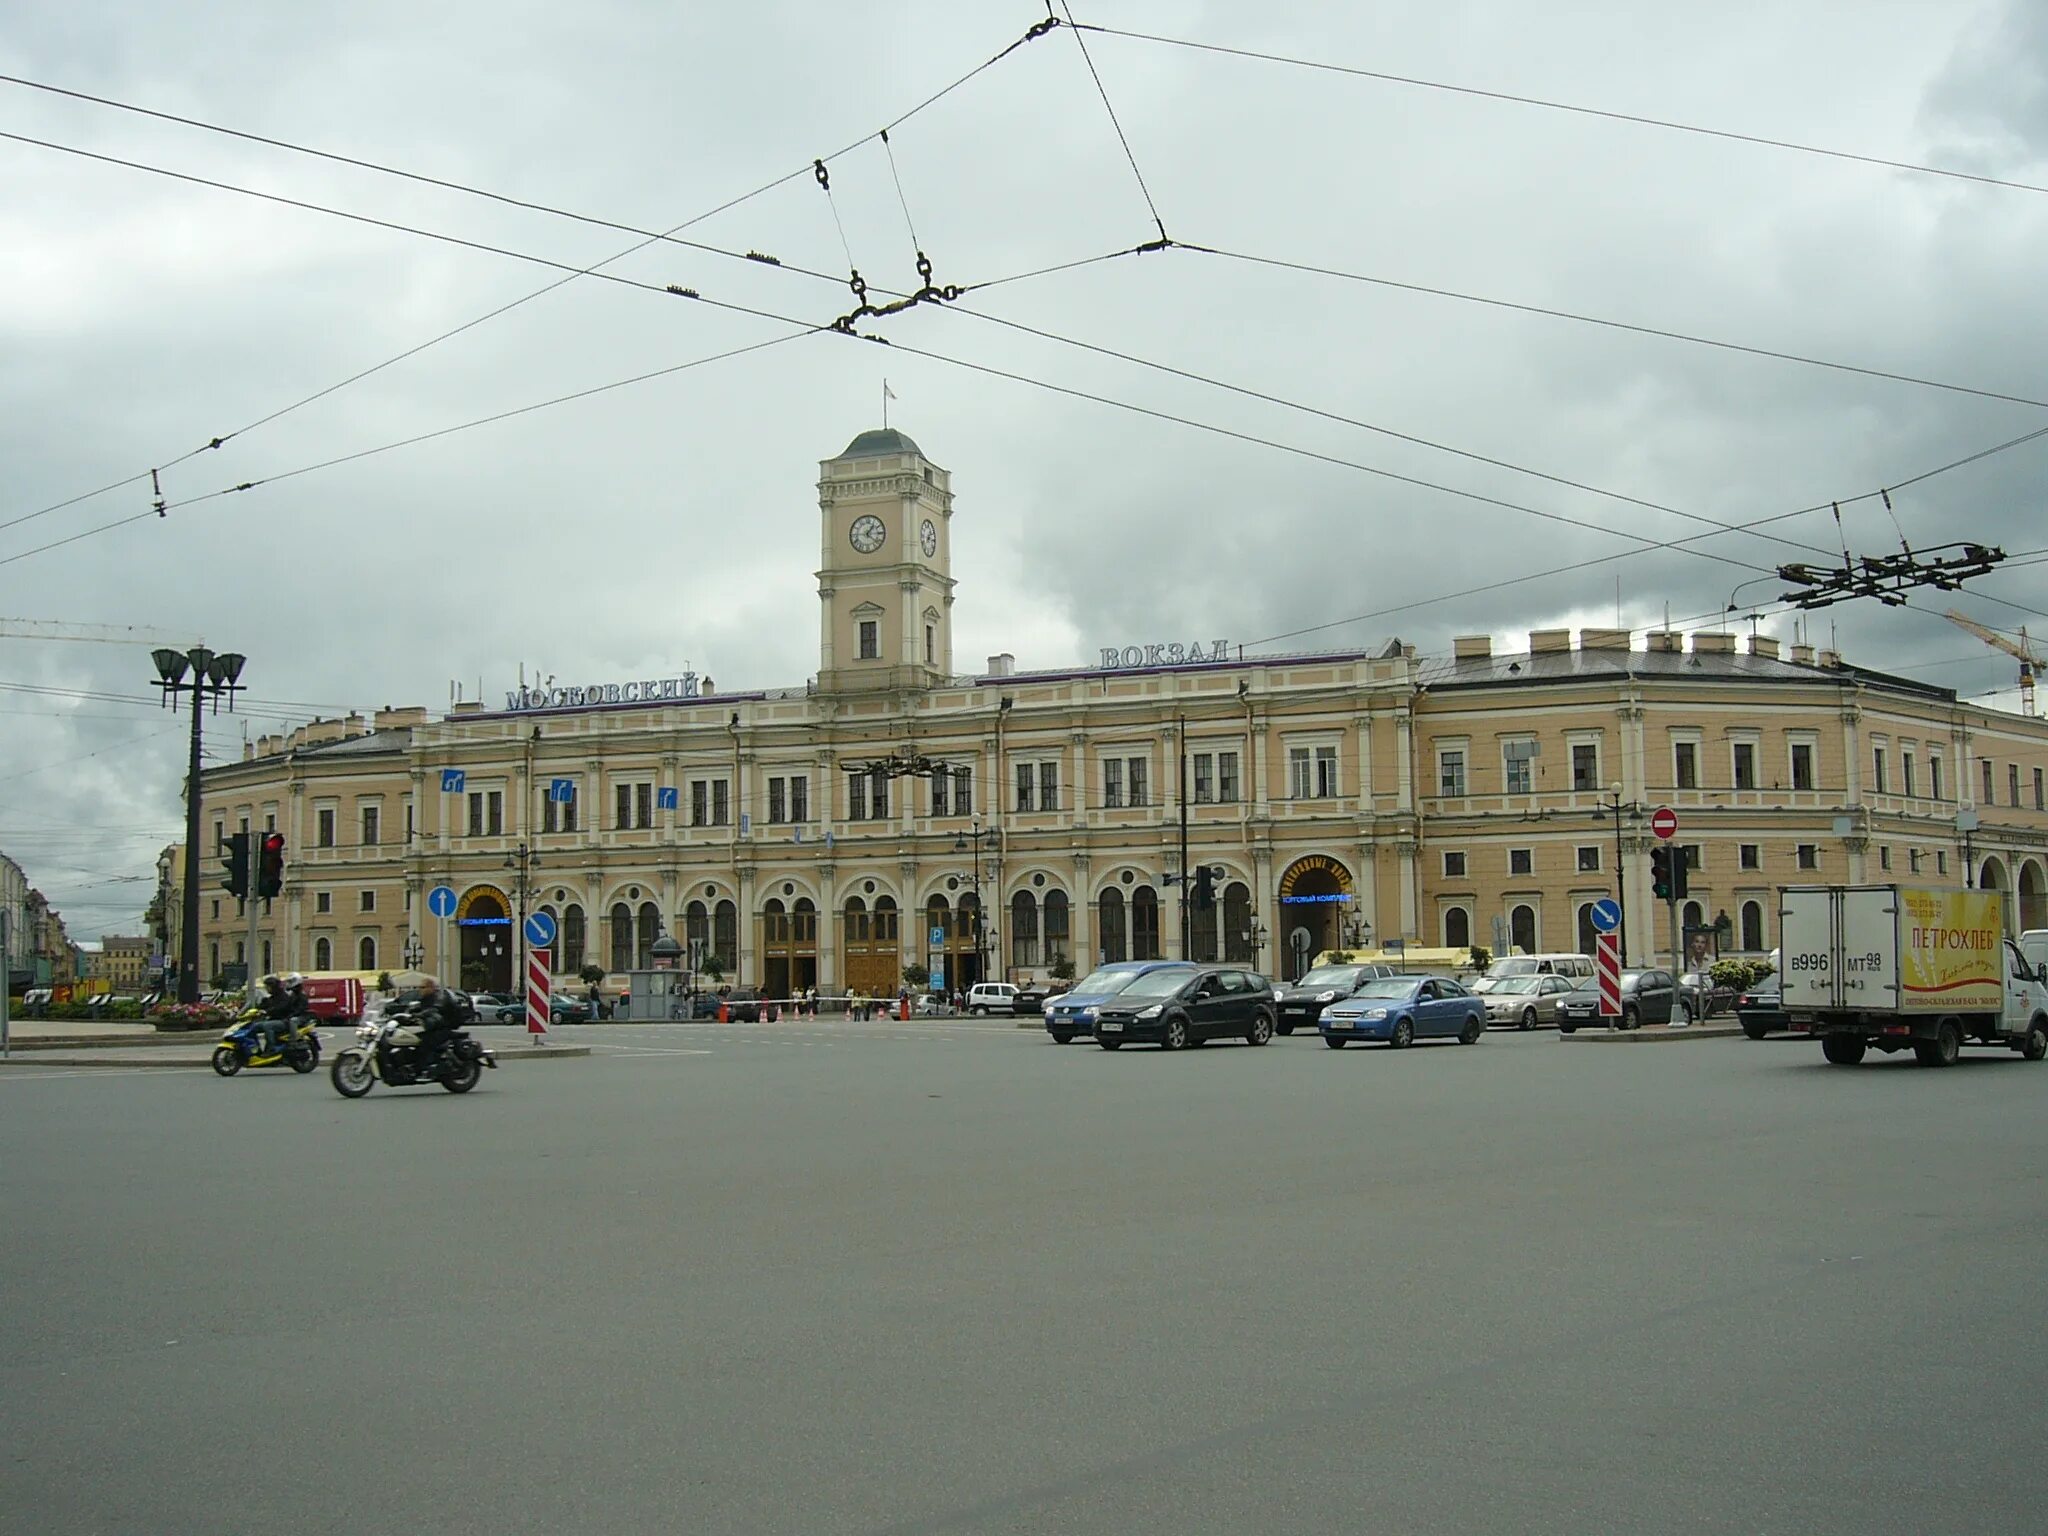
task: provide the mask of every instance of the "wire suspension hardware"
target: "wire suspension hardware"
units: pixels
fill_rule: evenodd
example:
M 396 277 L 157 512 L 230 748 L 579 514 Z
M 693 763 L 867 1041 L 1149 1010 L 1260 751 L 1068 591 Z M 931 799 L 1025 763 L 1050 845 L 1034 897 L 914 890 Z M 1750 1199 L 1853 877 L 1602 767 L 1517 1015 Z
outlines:
M 159 469 L 153 467 L 150 472 L 153 500 L 153 509 L 159 518 L 167 517 L 166 501 L 161 489 Z
M 1960 541 L 1917 555 L 1908 546 L 1898 555 L 1867 555 L 1855 560 L 1845 554 L 1842 568 L 1820 571 L 1805 563 L 1779 566 L 1778 577 L 1800 589 L 1782 594 L 1779 600 L 1805 611 L 1860 597 L 1874 598 L 1886 606 L 1908 606 L 1904 592 L 1929 585 L 1943 591 L 1960 591 L 1962 580 L 1986 574 L 2006 556 L 2001 548 Z

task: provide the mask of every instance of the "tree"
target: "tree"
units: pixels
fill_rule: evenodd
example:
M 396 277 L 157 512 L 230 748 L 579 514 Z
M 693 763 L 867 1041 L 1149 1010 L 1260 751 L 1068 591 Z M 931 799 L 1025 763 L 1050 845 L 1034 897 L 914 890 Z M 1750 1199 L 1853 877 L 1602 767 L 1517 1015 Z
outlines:
M 607 975 L 605 968 L 594 963 L 586 963 L 579 972 L 579 977 L 583 982 L 591 984 L 601 983 Z
M 902 972 L 905 982 L 914 990 L 923 991 L 928 986 L 931 974 L 929 968 L 922 964 L 913 963 L 904 967 Z
M 395 987 L 391 973 L 387 970 L 380 973 L 376 983 L 377 990 L 386 993 L 395 992 Z
M 1494 960 L 1490 950 L 1486 946 L 1474 944 L 1470 948 L 1469 955 L 1471 963 L 1474 969 L 1484 974 Z
M 1061 950 L 1055 957 L 1049 968 L 1049 973 L 1053 978 L 1070 983 L 1075 978 L 1075 965 L 1070 955 Z
M 714 989 L 724 981 L 724 971 L 717 954 L 707 951 L 703 959 L 700 973 Z
M 488 969 L 482 960 L 471 960 L 462 967 L 462 984 L 465 990 L 475 991 L 483 989 L 489 978 Z

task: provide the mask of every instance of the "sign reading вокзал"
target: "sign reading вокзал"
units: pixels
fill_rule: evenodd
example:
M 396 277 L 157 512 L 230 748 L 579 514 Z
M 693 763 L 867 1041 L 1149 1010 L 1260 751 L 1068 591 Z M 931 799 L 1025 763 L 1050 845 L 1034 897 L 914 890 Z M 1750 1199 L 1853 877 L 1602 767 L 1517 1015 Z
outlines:
M 1152 667 L 1227 660 L 1230 643 L 1222 638 L 1208 642 L 1195 641 L 1120 647 L 1100 647 L 1098 664 L 1101 669 Z

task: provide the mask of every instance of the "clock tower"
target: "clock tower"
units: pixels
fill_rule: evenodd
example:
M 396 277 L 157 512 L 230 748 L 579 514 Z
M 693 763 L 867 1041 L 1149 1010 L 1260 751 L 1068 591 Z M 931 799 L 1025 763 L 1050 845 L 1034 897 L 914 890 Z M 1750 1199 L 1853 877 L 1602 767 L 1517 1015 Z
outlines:
M 950 620 L 954 582 L 950 575 L 950 521 L 953 506 L 949 472 L 931 463 L 907 434 L 887 428 L 863 432 L 839 455 L 820 465 L 821 564 L 817 573 L 821 603 L 820 692 L 841 693 L 923 689 L 943 682 L 952 671 Z

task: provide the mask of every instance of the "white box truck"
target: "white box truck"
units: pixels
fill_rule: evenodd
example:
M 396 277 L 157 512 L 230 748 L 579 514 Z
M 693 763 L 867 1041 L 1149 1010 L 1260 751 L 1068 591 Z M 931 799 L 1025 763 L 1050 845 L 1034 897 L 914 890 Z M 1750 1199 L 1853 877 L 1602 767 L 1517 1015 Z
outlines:
M 1828 1063 L 1855 1066 L 1871 1046 L 1889 1053 L 1910 1046 L 1922 1066 L 1950 1066 L 1967 1039 L 2017 1050 L 2030 1062 L 2048 1057 L 2048 966 L 2006 937 L 2004 892 L 1874 885 L 1786 887 L 1781 891 L 1780 926 L 1782 1004 L 1794 1030 L 1819 1036 Z

